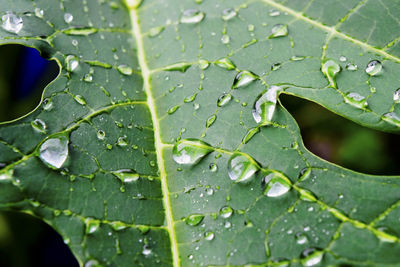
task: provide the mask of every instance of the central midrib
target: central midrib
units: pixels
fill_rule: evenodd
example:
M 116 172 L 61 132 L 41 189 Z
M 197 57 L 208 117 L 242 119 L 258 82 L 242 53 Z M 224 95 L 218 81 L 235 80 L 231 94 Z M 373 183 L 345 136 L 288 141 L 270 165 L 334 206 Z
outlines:
M 137 52 L 139 64 L 142 72 L 144 87 L 147 97 L 147 104 L 151 113 L 154 130 L 155 146 L 157 157 L 157 161 L 160 174 L 161 185 L 163 194 L 163 202 L 165 210 L 165 214 L 167 223 L 167 227 L 170 237 L 173 262 L 173 266 L 178 267 L 180 266 L 179 253 L 176 236 L 175 234 L 174 223 L 171 207 L 169 196 L 169 191 L 167 183 L 164 161 L 162 155 L 162 148 L 163 146 L 161 138 L 159 121 L 157 117 L 156 109 L 152 93 L 150 79 L 150 70 L 147 65 L 141 30 L 139 24 L 139 20 L 136 6 L 129 6 L 132 28 L 132 34 L 137 44 Z

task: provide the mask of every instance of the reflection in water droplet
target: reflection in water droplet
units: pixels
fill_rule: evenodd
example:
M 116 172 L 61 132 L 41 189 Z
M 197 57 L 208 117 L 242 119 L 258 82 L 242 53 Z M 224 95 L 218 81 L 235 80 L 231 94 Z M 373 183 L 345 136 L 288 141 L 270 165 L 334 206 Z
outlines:
M 302 256 L 301 262 L 303 266 L 308 267 L 313 266 L 318 264 L 322 261 L 324 254 L 324 252 L 320 250 L 314 248 L 310 248 L 303 251 Z
M 228 162 L 228 174 L 231 180 L 232 180 L 236 182 L 246 182 L 250 180 L 259 169 L 259 167 L 257 164 L 250 156 L 237 153 L 234 153 L 231 157 Z
M 76 56 L 72 55 L 68 55 L 66 58 L 66 60 L 67 70 L 71 72 L 75 70 L 79 65 L 79 60 Z
M 221 107 L 225 105 L 231 101 L 232 97 L 232 95 L 228 93 L 226 93 L 222 94 L 218 99 L 217 104 L 220 108 Z
M 225 206 L 221 208 L 219 212 L 220 216 L 226 219 L 231 217 L 233 213 L 233 209 L 229 206 Z
M 367 74 L 371 75 L 369 76 L 374 76 L 379 74 L 380 73 L 381 73 L 383 67 L 381 62 L 377 60 L 373 60 L 369 62 L 365 70 Z
M 213 232 L 209 231 L 204 233 L 204 238 L 209 241 L 213 240 L 215 236 L 215 234 Z
M 400 88 L 399 88 L 394 92 L 393 97 L 393 101 L 396 103 L 400 103 Z
M 204 157 L 212 151 L 212 149 L 209 144 L 197 139 L 183 139 L 178 142 L 174 145 L 173 152 L 173 160 L 179 164 L 185 164 L 192 165 L 197 163 Z
M 230 41 L 230 37 L 228 35 L 224 34 L 223 36 L 222 34 L 221 41 L 223 44 L 228 44 Z
M 277 101 L 277 97 L 278 93 L 282 88 L 278 86 L 271 86 L 267 91 L 258 98 L 254 104 L 252 113 L 253 115 L 254 120 L 258 123 L 262 125 L 268 125 L 272 122 L 273 114 L 274 116 Z
M 360 94 L 353 92 L 351 92 L 344 96 L 344 100 L 346 103 L 351 105 L 357 108 L 362 109 L 366 108 L 368 105 L 367 101 L 365 97 L 360 95 Z
M 295 236 L 297 244 L 301 244 L 300 245 L 304 244 L 308 242 L 308 240 L 307 236 L 303 233 L 297 233 Z
M 222 58 L 218 60 L 214 63 L 218 66 L 223 68 L 227 70 L 232 70 L 236 69 L 236 67 L 234 63 L 228 58 Z
M 227 8 L 222 11 L 222 19 L 226 21 L 227 21 L 233 18 L 237 15 L 237 12 L 232 8 Z
M 201 222 L 204 218 L 204 215 L 198 214 L 192 214 L 185 218 L 185 220 L 186 224 L 192 226 L 196 226 L 201 223 Z
M 389 123 L 398 127 L 400 127 L 400 115 L 399 117 L 396 113 L 392 112 L 391 112 L 384 114 L 382 117 L 383 120 Z
M 45 123 L 45 122 L 40 119 L 35 119 L 35 120 L 31 122 L 31 125 L 34 129 L 35 130 L 44 134 L 46 133 L 46 129 L 47 127 Z
M 67 159 L 68 155 L 68 145 L 69 139 L 65 136 L 60 136 L 55 138 L 47 139 L 40 147 L 40 158 L 43 162 L 52 167 L 59 169 L 64 164 Z
M 240 71 L 236 76 L 233 83 L 233 88 L 245 87 L 246 86 L 256 79 L 257 79 L 257 76 L 254 74 L 248 71 Z
M 126 65 L 122 64 L 121 66 L 120 64 L 117 68 L 118 71 L 124 75 L 132 75 L 133 71 L 132 68 Z
M 138 180 L 139 178 L 139 174 L 134 171 L 130 169 L 122 169 L 120 170 L 111 172 L 115 175 L 115 176 L 119 178 L 122 182 L 127 183 L 134 182 Z
M 21 30 L 23 27 L 23 19 L 20 17 L 11 12 L 7 11 L 5 15 L 2 16 L 2 28 L 7 31 L 13 33 L 18 34 Z
M 193 24 L 201 22 L 204 18 L 205 17 L 205 13 L 198 10 L 193 9 L 189 9 L 184 11 L 180 19 L 181 24 L 182 23 L 189 24 Z
M 269 197 L 277 197 L 281 196 L 285 194 L 291 189 L 291 185 L 288 181 L 288 179 L 284 179 L 280 176 L 279 178 L 280 174 L 273 174 L 273 178 L 272 176 L 271 179 L 268 183 L 266 189 L 264 190 L 264 194 Z
M 64 21 L 67 23 L 71 23 L 73 19 L 73 15 L 69 13 L 65 13 L 64 16 Z
M 213 172 L 215 172 L 219 169 L 218 168 L 217 164 L 213 163 L 212 162 L 209 166 L 210 171 Z
M 159 26 L 157 27 L 151 28 L 149 32 L 149 36 L 151 37 L 155 37 L 161 33 L 165 28 L 164 26 Z
M 278 24 L 274 25 L 271 31 L 271 33 L 270 38 L 274 38 L 286 36 L 288 35 L 288 26 L 284 24 Z
M 341 68 L 339 64 L 338 63 L 331 59 L 327 59 L 322 62 L 322 64 L 321 69 L 323 73 L 327 78 L 332 86 L 336 88 L 336 84 L 335 79 L 336 75 L 341 71 Z

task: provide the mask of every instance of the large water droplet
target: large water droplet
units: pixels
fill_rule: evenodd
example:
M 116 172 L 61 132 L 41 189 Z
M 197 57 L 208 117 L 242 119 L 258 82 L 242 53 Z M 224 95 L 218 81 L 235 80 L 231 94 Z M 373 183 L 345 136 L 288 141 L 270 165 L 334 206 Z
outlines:
M 130 67 L 126 65 L 122 64 L 122 65 L 117 66 L 117 70 L 124 75 L 132 75 L 133 71 L 134 70 Z
M 112 172 L 115 176 L 119 178 L 122 182 L 127 183 L 134 182 L 138 180 L 139 178 L 139 174 L 134 171 L 130 169 L 123 169 L 116 171 Z
M 226 21 L 227 21 L 233 18 L 237 15 L 237 11 L 236 13 L 235 9 L 231 8 L 227 8 L 222 11 L 222 19 Z
M 228 174 L 231 180 L 235 181 L 236 182 L 246 182 L 250 180 L 259 169 L 259 167 L 257 164 L 250 156 L 238 153 L 234 153 L 231 157 L 228 162 Z
M 68 55 L 66 58 L 66 60 L 67 70 L 71 72 L 75 70 L 79 65 L 79 61 L 78 57 L 77 57 L 73 55 Z
M 233 212 L 233 209 L 229 206 L 225 206 L 221 208 L 219 212 L 220 216 L 226 219 L 232 216 Z
M 213 150 L 210 145 L 200 140 L 196 139 L 183 139 L 176 143 L 173 148 L 173 160 L 179 164 L 185 164 L 192 165 L 198 163 L 199 161 Z
M 73 19 L 73 15 L 69 13 L 65 13 L 64 16 L 64 21 L 67 23 L 71 23 Z
M 65 136 L 58 136 L 60 137 L 56 137 L 46 140 L 40 147 L 40 158 L 43 162 L 52 167 L 59 169 L 64 164 L 67 159 L 68 155 L 68 145 L 69 139 Z
M 44 134 L 46 133 L 46 129 L 47 127 L 45 123 L 45 122 L 40 119 L 35 119 L 35 120 L 31 122 L 31 125 L 35 130 Z
M 301 262 L 303 266 L 309 267 L 312 266 L 319 264 L 322 260 L 324 255 L 324 252 L 320 250 L 312 248 L 311 248 L 304 251 L 303 250 Z
M 218 60 L 214 63 L 218 66 L 223 68 L 227 70 L 232 70 L 236 69 L 236 67 L 234 63 L 228 58 L 222 58 Z
M 257 76 L 255 74 L 248 71 L 240 71 L 236 76 L 233 83 L 233 88 L 245 87 L 246 86 L 256 79 L 257 79 Z
M 225 105 L 230 102 L 231 98 L 232 100 L 232 95 L 228 93 L 226 93 L 222 94 L 218 99 L 217 104 L 220 108 L 221 107 Z
M 204 238 L 209 241 L 213 240 L 215 236 L 215 234 L 213 232 L 209 231 L 204 233 Z
M 187 224 L 191 226 L 196 226 L 201 223 L 201 222 L 204 218 L 204 215 L 198 214 L 192 214 L 185 218 L 186 225 Z
M 254 120 L 258 123 L 262 125 L 268 125 L 272 122 L 273 114 L 274 116 L 277 101 L 277 97 L 278 93 L 282 88 L 278 86 L 271 86 L 267 91 L 258 98 L 254 104 L 252 113 L 253 115 Z
M 394 92 L 393 97 L 393 101 L 396 103 L 400 103 L 400 88 L 399 88 Z
M 183 23 L 189 24 L 193 24 L 201 22 L 204 18 L 205 17 L 205 13 L 198 10 L 193 9 L 189 9 L 184 11 L 180 19 L 180 22 Z
M 268 183 L 266 189 L 264 190 L 264 194 L 269 197 L 277 197 L 281 196 L 285 194 L 291 189 L 291 185 L 288 181 L 287 179 L 283 179 L 280 174 L 269 174 L 273 176 L 272 177 L 266 179 L 271 179 Z
M 379 74 L 380 73 L 381 73 L 383 67 L 381 62 L 377 60 L 373 60 L 369 62 L 365 70 L 367 74 L 371 75 L 369 76 L 374 76 Z
M 23 27 L 23 19 L 15 14 L 11 12 L 6 12 L 6 14 L 2 16 L 2 28 L 7 31 L 13 33 L 18 34 Z
M 384 114 L 382 117 L 383 120 L 389 123 L 398 127 L 400 127 L 400 118 L 397 114 L 393 112 L 389 112 L 389 113 Z
M 332 59 L 327 59 L 322 62 L 322 64 L 321 69 L 323 73 L 327 78 L 331 85 L 331 86 L 336 87 L 335 77 L 341 70 L 341 68 L 339 64 Z
M 288 35 L 288 26 L 285 24 L 278 24 L 274 25 L 271 31 L 271 33 L 270 38 L 274 38 L 286 36 Z
M 366 108 L 368 105 L 366 98 L 357 93 L 353 92 L 352 92 L 350 93 L 349 93 L 344 96 L 344 100 L 346 103 L 351 105 L 357 108 L 362 109 Z

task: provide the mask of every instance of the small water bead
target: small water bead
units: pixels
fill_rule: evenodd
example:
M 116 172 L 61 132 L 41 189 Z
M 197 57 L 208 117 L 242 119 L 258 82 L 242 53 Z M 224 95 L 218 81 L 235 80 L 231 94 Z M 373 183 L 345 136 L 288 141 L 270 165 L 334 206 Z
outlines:
M 209 168 L 209 169 L 211 172 L 215 172 L 219 169 L 218 168 L 217 164 L 213 163 L 210 163 Z
M 79 65 L 79 61 L 78 57 L 77 57 L 73 55 L 68 55 L 66 58 L 66 60 L 67 70 L 71 72 L 75 70 L 76 70 Z
M 231 157 L 228 162 L 228 174 L 231 180 L 235 181 L 236 182 L 246 182 L 250 180 L 259 169 L 259 167 L 257 164 L 250 156 L 238 153 L 234 153 Z
M 120 169 L 122 170 L 114 171 L 112 173 L 123 182 L 126 183 L 134 182 L 138 180 L 139 180 L 139 174 L 134 171 L 135 170 L 127 169 Z
M 199 68 L 202 70 L 204 70 L 208 68 L 210 64 L 208 61 L 204 60 L 199 60 Z
M 368 103 L 365 97 L 360 95 L 360 94 L 354 92 L 350 92 L 344 96 L 344 100 L 346 103 L 351 105 L 357 108 L 362 109 L 366 108 L 368 105 Z
M 40 159 L 46 164 L 54 168 L 60 169 L 63 164 L 64 164 L 68 157 L 68 145 L 69 139 L 65 136 L 58 136 L 60 137 L 51 138 L 46 140 L 40 147 Z
M 64 21 L 69 24 L 70 23 L 71 23 L 73 19 L 73 15 L 69 13 L 65 13 L 64 16 Z
M 117 141 L 117 145 L 121 147 L 124 147 L 128 145 L 127 138 L 127 136 L 121 136 L 123 137 L 119 137 Z
M 85 267 L 99 267 L 101 266 L 99 262 L 96 260 L 92 259 L 88 261 L 87 261 L 84 266 Z
M 151 28 L 149 32 L 149 36 L 151 37 L 155 37 L 159 35 L 160 33 L 164 31 L 165 27 L 163 26 L 159 26 L 157 27 Z
M 346 60 L 348 59 L 344 56 L 340 56 L 339 60 L 342 62 L 348 61 Z
M 371 75 L 369 76 L 374 76 L 380 74 L 383 68 L 381 62 L 377 60 L 373 60 L 369 62 L 365 70 L 367 74 Z
M 78 46 L 79 43 L 78 42 L 76 39 L 73 39 L 71 42 L 73 46 Z
M 229 206 L 225 206 L 221 208 L 219 212 L 220 216 L 226 219 L 231 217 L 233 213 L 233 209 Z
M 225 22 L 226 21 L 230 20 L 237 16 L 237 11 L 235 9 L 231 8 L 227 8 L 222 11 L 222 18 Z
M 275 176 L 275 177 L 270 180 L 272 181 L 269 181 L 266 188 L 264 192 L 265 195 L 269 197 L 279 197 L 285 194 L 291 189 L 291 185 L 287 180 L 282 178 L 278 176 Z
M 215 234 L 213 232 L 209 231 L 204 233 L 204 238 L 209 241 L 213 240 L 215 236 Z
M 255 128 L 250 128 L 247 132 L 245 136 L 243 138 L 242 143 L 247 144 L 256 134 L 260 132 L 260 128 L 258 127 L 253 127 Z
M 211 115 L 207 120 L 206 123 L 206 127 L 208 128 L 212 126 L 216 120 L 217 116 L 214 114 L 215 115 Z
M 97 231 L 100 227 L 100 222 L 101 221 L 89 218 L 85 220 L 86 230 L 86 234 L 91 234 Z
M 81 105 L 86 105 L 87 103 L 83 96 L 79 95 L 75 95 L 77 96 L 74 96 L 75 101 Z
M 233 88 L 245 87 L 246 86 L 258 78 L 254 73 L 247 71 L 240 71 L 236 76 L 233 83 Z
M 298 181 L 300 182 L 303 181 L 307 180 L 311 175 L 311 170 L 313 169 L 309 168 L 303 168 L 300 172 Z
M 133 71 L 134 70 L 130 67 L 126 65 L 122 64 L 122 65 L 117 66 L 117 69 L 121 74 L 129 76 L 130 75 L 132 75 Z
M 184 139 L 179 141 L 174 145 L 172 153 L 173 153 L 173 158 L 175 162 L 179 164 L 183 164 L 192 165 L 198 163 L 201 159 L 207 155 L 213 150 L 210 145 L 200 140 L 196 139 Z
M 232 98 L 232 95 L 228 93 L 225 93 L 223 94 L 219 97 L 217 102 L 217 106 L 220 107 L 224 106 L 230 102 Z
M 223 36 L 222 34 L 221 41 L 223 44 L 228 44 L 230 41 L 230 37 L 228 35 L 224 34 Z
M 393 101 L 396 103 L 400 103 L 400 88 L 399 88 L 394 92 L 393 97 Z
M 225 228 L 230 228 L 232 224 L 230 223 L 232 222 L 226 221 L 224 225 Z
M 270 38 L 274 38 L 283 37 L 288 35 L 288 26 L 285 24 L 277 24 L 272 27 Z
M 47 98 L 43 100 L 43 109 L 46 111 L 50 111 L 53 107 L 53 103 L 51 99 L 49 98 Z
M 387 113 L 382 116 L 382 120 L 383 120 L 395 126 L 400 127 L 400 115 L 399 117 L 396 113 L 392 112 L 388 112 L 390 113 Z
M 308 240 L 307 236 L 303 233 L 297 233 L 295 236 L 295 237 L 297 244 L 301 245 L 307 243 L 308 241 Z
M 280 15 L 280 11 L 275 9 L 271 9 L 270 11 L 269 9 L 269 16 L 274 17 L 279 16 Z
M 194 93 L 193 95 L 186 97 L 185 96 L 184 102 L 187 103 L 193 102 L 196 98 L 197 97 L 197 93 Z
M 322 64 L 321 69 L 323 73 L 327 78 L 332 86 L 336 87 L 335 77 L 341 70 L 341 68 L 339 64 L 332 59 L 327 59 L 322 62 Z
M 346 66 L 346 69 L 350 71 L 354 71 L 358 70 L 358 66 L 357 65 L 352 63 L 348 63 Z
M 181 106 L 177 105 L 175 106 L 174 106 L 168 109 L 167 112 L 169 115 L 170 115 L 176 112 L 180 107 Z
M 301 262 L 303 266 L 308 267 L 314 266 L 318 264 L 322 261 L 324 254 L 324 252 L 320 250 L 313 248 L 309 248 L 302 252 L 302 255 Z
M 205 13 L 195 9 L 189 9 L 184 11 L 180 19 L 180 22 L 186 24 L 193 24 L 201 22 L 204 18 L 205 17 Z
M 194 226 L 195 226 L 199 225 L 204 218 L 206 216 L 199 214 L 194 214 L 190 215 L 184 219 L 187 225 Z
M 152 249 L 147 245 L 144 245 L 143 248 L 142 253 L 144 256 L 148 256 L 152 253 Z
M 262 125 L 269 125 L 272 121 L 275 112 L 277 100 L 277 96 L 279 91 L 283 89 L 282 88 L 278 86 L 271 86 L 271 87 L 255 101 L 252 112 L 254 120 L 258 123 Z
M 255 26 L 253 24 L 249 24 L 248 26 L 248 30 L 249 32 L 253 32 L 255 30 Z
M 40 119 L 35 119 L 35 120 L 31 122 L 31 125 L 34 129 L 35 130 L 44 134 L 46 133 L 46 129 L 47 127 L 45 123 L 45 122 Z
M 36 9 L 35 7 L 34 13 L 35 11 L 35 16 L 37 16 L 39 18 L 43 18 L 44 14 L 44 10 L 41 9 L 37 7 Z
M 211 188 L 207 188 L 206 191 L 207 195 L 211 196 L 212 195 L 214 194 L 214 190 Z
M 93 77 L 92 74 L 87 74 L 85 75 L 83 80 L 86 82 L 92 82 L 93 81 Z
M 227 70 L 232 70 L 236 69 L 236 67 L 234 63 L 228 58 L 222 58 L 218 60 L 214 63 L 218 66 L 223 68 Z
M 163 69 L 166 71 L 179 71 L 183 73 L 185 73 L 187 69 L 191 67 L 192 65 L 192 63 L 184 62 L 179 62 L 168 66 Z
M 23 19 L 12 12 L 7 11 L 5 15 L 2 16 L 2 28 L 7 31 L 13 33 L 18 34 L 21 30 L 23 27 Z

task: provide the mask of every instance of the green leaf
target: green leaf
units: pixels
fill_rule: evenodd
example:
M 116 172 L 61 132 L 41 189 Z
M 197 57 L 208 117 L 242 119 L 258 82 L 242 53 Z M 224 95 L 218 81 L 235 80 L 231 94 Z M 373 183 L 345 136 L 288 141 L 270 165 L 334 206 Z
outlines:
M 0 208 L 28 213 L 41 218 L 58 230 L 81 264 L 111 266 L 201 266 L 214 265 L 312 266 L 317 265 L 394 266 L 400 261 L 400 224 L 399 177 L 373 176 L 351 171 L 318 158 L 305 148 L 296 122 L 279 101 L 279 94 L 290 94 L 316 102 L 328 109 L 359 124 L 383 131 L 400 133 L 400 110 L 398 93 L 400 53 L 398 45 L 399 1 L 332 0 L 296 1 L 273 0 L 241 1 L 98 1 L 2 0 L 0 4 L 0 44 L 21 44 L 36 48 L 46 57 L 57 61 L 61 69 L 59 76 L 44 90 L 42 103 L 26 117 L 0 125 Z

